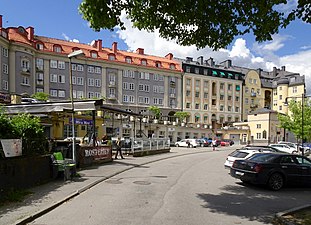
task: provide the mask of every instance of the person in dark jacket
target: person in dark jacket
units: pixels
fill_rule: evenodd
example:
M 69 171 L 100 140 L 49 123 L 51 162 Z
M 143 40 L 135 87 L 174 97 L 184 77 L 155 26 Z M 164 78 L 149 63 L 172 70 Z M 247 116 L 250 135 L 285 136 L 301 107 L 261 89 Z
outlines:
M 122 154 L 121 145 L 121 143 L 122 145 L 121 140 L 119 136 L 116 142 L 116 151 L 115 158 L 116 160 L 119 152 L 121 157 L 123 160 L 124 158 Z

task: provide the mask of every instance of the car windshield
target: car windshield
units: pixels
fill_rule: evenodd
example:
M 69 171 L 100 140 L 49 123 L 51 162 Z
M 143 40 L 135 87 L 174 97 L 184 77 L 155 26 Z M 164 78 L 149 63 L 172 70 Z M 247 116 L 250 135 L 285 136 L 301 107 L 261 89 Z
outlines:
M 231 153 L 228 155 L 234 157 L 239 158 L 245 158 L 249 153 L 239 151 L 235 151 Z
M 270 162 L 274 160 L 275 156 L 276 155 L 268 154 L 262 154 L 258 153 L 260 154 L 255 154 L 248 159 L 249 160 L 259 162 Z

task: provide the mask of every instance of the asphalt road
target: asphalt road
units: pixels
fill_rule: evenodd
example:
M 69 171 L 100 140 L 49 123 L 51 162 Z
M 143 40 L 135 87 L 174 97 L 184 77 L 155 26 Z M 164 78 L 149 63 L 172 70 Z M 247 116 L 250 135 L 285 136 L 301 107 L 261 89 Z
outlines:
M 269 224 L 275 213 L 306 204 L 310 204 L 311 188 L 285 188 L 278 192 L 274 192 L 265 188 L 250 185 L 246 186 L 229 175 L 223 164 L 226 157 L 231 150 L 223 151 L 212 152 L 199 152 L 195 154 L 166 159 L 135 168 L 113 177 L 99 184 L 43 216 L 30 223 L 40 225 L 46 224 L 51 225 L 73 224 L 78 225 L 96 224 L 141 225 L 157 225 L 161 224 L 170 225 L 200 225 L 205 224 L 218 225 L 241 224 L 246 225 Z

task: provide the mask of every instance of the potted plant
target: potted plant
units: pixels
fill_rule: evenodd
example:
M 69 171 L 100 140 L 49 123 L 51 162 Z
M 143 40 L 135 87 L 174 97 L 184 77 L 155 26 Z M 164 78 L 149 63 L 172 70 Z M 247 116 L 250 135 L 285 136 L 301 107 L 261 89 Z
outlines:
M 155 106 L 149 106 L 148 109 L 153 115 L 154 117 L 154 123 L 158 123 L 158 119 L 159 119 L 161 115 L 161 111 L 159 107 Z
M 179 122 L 180 120 L 182 126 L 183 125 L 185 124 L 185 119 L 189 117 L 190 117 L 190 113 L 189 112 L 179 111 L 174 114 L 174 115 L 178 120 Z

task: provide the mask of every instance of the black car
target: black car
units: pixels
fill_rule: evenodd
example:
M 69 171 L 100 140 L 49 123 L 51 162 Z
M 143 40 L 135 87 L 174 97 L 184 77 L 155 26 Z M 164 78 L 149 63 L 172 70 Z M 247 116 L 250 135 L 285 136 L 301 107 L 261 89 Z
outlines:
M 285 185 L 306 184 L 311 185 L 311 160 L 304 156 L 298 155 L 289 154 L 271 153 L 257 153 L 251 157 L 246 160 L 237 160 L 234 162 L 230 171 L 231 176 L 241 180 L 243 182 L 257 184 L 262 184 L 266 185 L 271 189 L 276 191 L 281 189 Z

